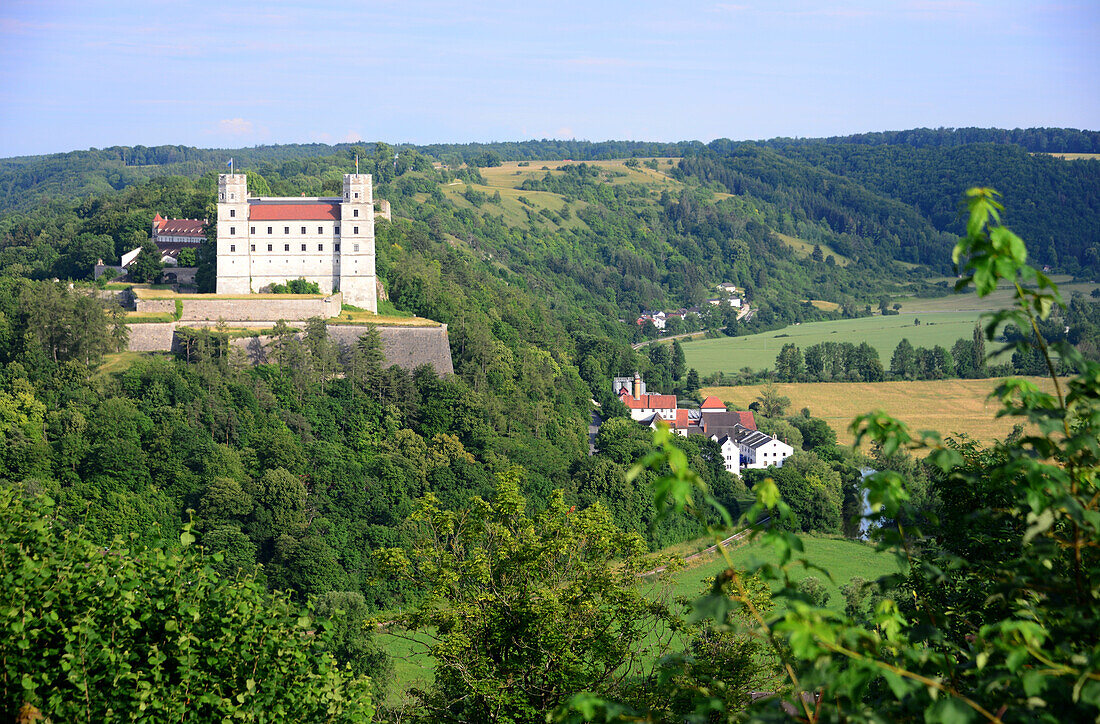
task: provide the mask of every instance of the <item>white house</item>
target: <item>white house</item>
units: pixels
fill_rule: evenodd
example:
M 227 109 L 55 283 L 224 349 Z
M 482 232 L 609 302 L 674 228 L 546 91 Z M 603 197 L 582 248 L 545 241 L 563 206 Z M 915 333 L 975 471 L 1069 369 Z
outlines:
M 733 436 L 727 435 L 720 436 L 714 435 L 710 438 L 717 442 L 721 449 L 724 466 L 727 472 L 737 474 L 740 469 L 740 449 L 736 441 Z
M 792 447 L 760 431 L 744 430 L 737 438 L 737 442 L 745 469 L 762 469 L 771 466 L 782 467 L 783 461 L 794 452 Z
M 248 198 L 246 174 L 220 174 L 218 181 L 217 258 L 217 293 L 222 294 L 245 294 L 261 292 L 275 284 L 301 278 L 317 283 L 323 294 L 341 290 L 345 302 L 377 312 L 373 189 L 371 174 L 344 174 L 342 197 Z

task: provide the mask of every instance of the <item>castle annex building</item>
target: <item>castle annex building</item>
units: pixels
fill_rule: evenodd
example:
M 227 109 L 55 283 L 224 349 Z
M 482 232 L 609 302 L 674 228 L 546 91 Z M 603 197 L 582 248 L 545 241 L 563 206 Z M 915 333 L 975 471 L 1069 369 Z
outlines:
M 301 278 L 317 283 L 323 293 L 343 292 L 343 302 L 377 312 L 373 192 L 371 174 L 348 174 L 344 176 L 342 197 L 248 198 L 246 174 L 220 174 L 218 184 L 217 250 L 217 294 L 246 294 L 263 292 L 273 284 Z

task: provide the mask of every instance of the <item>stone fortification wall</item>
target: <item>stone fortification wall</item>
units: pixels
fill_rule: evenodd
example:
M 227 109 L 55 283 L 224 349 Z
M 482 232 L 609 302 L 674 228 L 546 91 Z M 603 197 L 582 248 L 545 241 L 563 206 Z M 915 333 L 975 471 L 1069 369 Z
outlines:
M 174 342 L 176 324 L 171 322 L 165 323 L 146 323 L 129 325 L 128 350 L 140 352 L 157 351 L 172 351 Z
M 446 325 L 431 327 L 407 327 L 395 326 L 377 327 L 382 343 L 382 351 L 387 365 L 398 365 L 405 369 L 411 370 L 423 364 L 430 364 L 439 375 L 452 374 L 453 368 Z M 189 324 L 170 323 L 146 323 L 129 325 L 130 332 L 128 350 L 133 351 L 171 351 L 175 349 L 175 329 Z M 254 364 L 269 362 L 269 348 L 273 340 L 271 336 L 233 338 L 231 346 L 244 350 L 248 359 Z M 368 330 L 366 326 L 348 325 L 328 325 L 329 336 L 339 345 L 348 346 L 353 344 Z
M 382 351 L 387 365 L 397 365 L 410 371 L 423 364 L 430 364 L 439 375 L 453 374 L 453 367 L 446 324 L 435 327 L 377 327 L 382 343 Z M 270 361 L 269 348 L 274 338 L 269 335 L 247 338 L 238 338 L 231 341 L 231 346 L 242 349 L 253 364 L 260 364 Z M 339 346 L 352 346 L 367 331 L 368 327 L 355 325 L 329 325 L 327 329 L 330 336 Z
M 183 312 L 180 321 L 184 322 L 225 320 L 229 322 L 246 321 L 304 320 L 315 317 L 328 318 L 338 313 L 341 307 L 342 296 L 338 293 L 324 298 L 286 298 L 216 299 L 182 298 Z M 138 312 L 176 314 L 175 299 L 138 299 L 135 304 Z

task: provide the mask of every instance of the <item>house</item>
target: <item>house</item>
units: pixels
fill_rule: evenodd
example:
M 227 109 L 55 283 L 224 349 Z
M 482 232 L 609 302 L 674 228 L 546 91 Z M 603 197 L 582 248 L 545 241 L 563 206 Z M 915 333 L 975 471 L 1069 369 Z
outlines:
M 661 330 L 665 329 L 666 323 L 666 314 L 662 311 L 644 311 L 640 317 L 635 321 L 639 326 L 643 326 L 648 321 L 653 323 L 656 329 Z
M 783 461 L 794 452 L 792 447 L 762 432 L 746 430 L 736 439 L 745 468 L 752 469 L 762 469 L 771 466 L 782 467 Z
M 735 474 L 739 472 L 741 466 L 740 449 L 734 437 L 730 435 L 724 435 L 720 437 L 716 435 L 711 437 L 719 446 L 721 449 L 724 467 L 726 471 Z
M 265 291 L 273 284 L 300 278 L 316 283 L 323 293 L 342 291 L 344 302 L 377 312 L 377 295 L 375 265 L 374 200 L 371 174 L 344 174 L 342 197 L 283 197 L 249 198 L 245 174 L 219 174 L 218 181 L 217 257 L 217 293 L 222 294 L 248 294 Z
M 642 422 L 653 423 L 654 417 L 667 421 L 672 421 L 676 418 L 677 400 L 675 395 L 655 395 L 647 394 L 645 390 L 645 384 L 639 372 L 635 372 L 633 378 L 625 377 L 614 378 L 613 389 L 630 412 L 632 419 Z
M 197 251 L 199 247 L 206 239 L 205 228 L 208 221 L 195 219 L 168 219 L 160 216 L 159 212 L 154 215 L 151 230 L 151 239 L 161 253 L 161 262 L 166 266 L 177 266 L 180 251 L 189 248 Z
M 730 294 L 736 294 L 737 290 L 736 286 L 731 283 L 727 283 L 723 282 L 716 285 L 716 290 L 723 293 Z

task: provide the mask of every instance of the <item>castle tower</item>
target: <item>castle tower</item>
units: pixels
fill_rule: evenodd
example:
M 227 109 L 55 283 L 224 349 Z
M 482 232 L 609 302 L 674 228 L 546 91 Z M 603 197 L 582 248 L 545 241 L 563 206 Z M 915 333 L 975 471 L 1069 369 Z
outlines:
M 250 294 L 251 260 L 249 252 L 247 179 L 245 174 L 220 174 L 218 178 L 217 229 L 217 294 Z
M 343 185 L 343 193 L 340 207 L 341 221 L 339 264 L 340 289 L 344 302 L 373 312 L 377 312 L 375 262 L 374 210 L 371 174 L 345 174 Z

